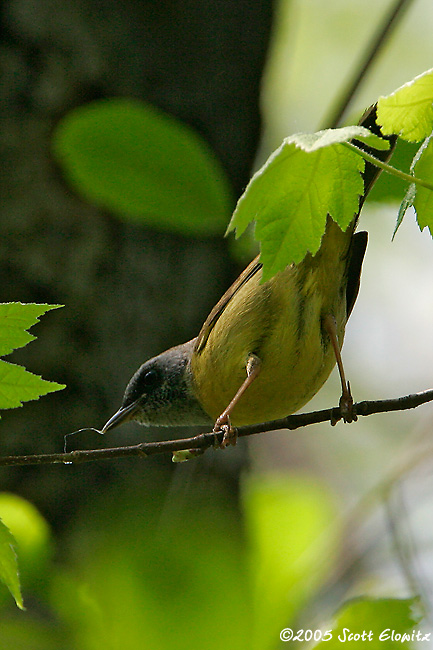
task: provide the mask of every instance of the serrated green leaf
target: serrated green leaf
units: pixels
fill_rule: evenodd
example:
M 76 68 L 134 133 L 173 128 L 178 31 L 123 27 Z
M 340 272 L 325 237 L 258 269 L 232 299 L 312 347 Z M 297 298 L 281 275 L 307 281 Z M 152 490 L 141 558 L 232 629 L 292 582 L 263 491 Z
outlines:
M 251 180 L 236 207 L 228 231 L 236 229 L 236 237 L 240 236 L 252 220 L 256 221 L 255 237 L 261 244 L 261 260 L 264 266 L 263 275 L 266 279 L 292 262 L 299 263 L 308 252 L 317 253 L 325 228 L 327 215 L 330 214 L 344 231 L 358 210 L 359 198 L 363 191 L 362 172 L 364 168 L 364 159 L 339 143 L 325 144 L 328 137 L 345 141 L 353 137 L 355 128 L 358 138 L 360 126 L 352 129 L 340 129 L 325 138 L 322 134 L 298 134 L 286 139 Z
M 314 648 L 322 647 L 328 650 L 339 650 L 343 647 L 355 650 L 368 650 L 379 647 L 384 650 L 393 650 L 412 647 L 409 643 L 414 626 L 418 624 L 422 618 L 419 605 L 419 599 L 415 598 L 403 599 L 373 599 L 362 598 L 348 601 L 337 614 L 335 623 L 332 627 L 332 638 L 328 640 L 323 640 L 316 644 Z M 404 642 L 401 638 L 406 634 Z
M 61 305 L 10 303 L 0 303 L 0 354 L 5 355 L 10 353 L 16 348 L 22 347 L 36 338 L 26 330 L 39 321 L 39 317 L 49 310 L 61 307 Z M 20 407 L 23 401 L 37 399 L 42 395 L 64 388 L 66 386 L 47 381 L 27 371 L 22 367 L 0 360 L 0 409 Z
M 417 191 L 416 183 L 412 183 L 408 188 L 399 208 L 397 217 L 396 224 L 392 237 L 393 240 L 401 224 L 407 210 L 409 208 L 413 206 Z
M 328 129 L 313 133 L 299 133 L 288 137 L 285 141 L 289 143 L 292 142 L 305 151 L 310 152 L 326 147 L 356 139 L 378 150 L 387 150 L 390 146 L 390 142 L 374 134 L 364 127 L 355 125 L 334 129 Z
M 415 78 L 387 96 L 379 98 L 377 112 L 377 121 L 385 135 L 396 134 L 408 141 L 413 142 L 421 141 L 433 131 L 433 68 Z
M 15 349 L 23 347 L 36 338 L 36 337 L 26 331 L 30 327 L 39 322 L 39 318 L 45 313 L 50 310 L 59 308 L 62 305 L 56 305 L 25 303 L 13 302 L 15 303 L 0 303 L 0 357 L 9 354 Z
M 14 549 L 15 541 L 12 535 L 4 523 L 0 519 L 0 579 L 6 586 L 14 598 L 18 607 L 24 609 L 20 586 L 20 582 L 19 577 L 16 554 Z
M 433 192 L 427 188 L 417 185 L 416 194 L 413 204 L 417 215 L 417 221 L 421 231 L 427 226 L 433 235 Z M 429 138 L 420 149 L 416 157 L 416 160 L 413 166 L 413 171 L 416 177 L 432 182 L 433 178 L 433 139 Z
M 53 150 L 70 184 L 86 199 L 111 211 L 122 218 L 163 230 L 169 230 L 188 235 L 213 235 L 223 232 L 232 204 L 231 193 L 226 175 L 207 143 L 185 124 L 143 102 L 124 97 L 93 102 L 71 111 L 58 124 L 53 137 Z
M 61 385 L 54 382 L 47 381 L 36 375 L 27 371 L 21 366 L 13 364 L 0 360 L 0 409 L 16 408 L 22 406 L 22 402 L 37 399 L 43 395 L 65 388 L 65 385 Z

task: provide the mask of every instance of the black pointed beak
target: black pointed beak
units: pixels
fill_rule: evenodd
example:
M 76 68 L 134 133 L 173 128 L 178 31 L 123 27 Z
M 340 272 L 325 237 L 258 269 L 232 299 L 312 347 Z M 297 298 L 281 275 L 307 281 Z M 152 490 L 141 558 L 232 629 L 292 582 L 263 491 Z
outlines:
M 138 400 L 126 407 L 121 407 L 106 423 L 100 432 L 103 434 L 121 424 L 131 420 L 139 408 Z

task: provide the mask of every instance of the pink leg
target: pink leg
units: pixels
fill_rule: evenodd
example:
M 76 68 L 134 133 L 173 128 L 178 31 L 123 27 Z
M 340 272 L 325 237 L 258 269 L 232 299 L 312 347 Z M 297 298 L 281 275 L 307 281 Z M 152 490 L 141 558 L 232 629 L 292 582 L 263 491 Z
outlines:
M 350 389 L 350 385 L 348 381 L 346 381 L 342 359 L 337 335 L 336 324 L 334 317 L 328 314 L 323 320 L 324 327 L 329 336 L 333 348 L 340 377 L 342 389 L 342 392 L 339 403 L 341 415 L 345 423 L 349 423 L 358 419 L 353 408 L 353 400 Z M 336 422 L 332 422 L 334 425 Z
M 245 392 L 260 372 L 261 362 L 260 358 L 253 354 L 251 354 L 248 358 L 246 366 L 247 377 L 238 390 L 235 395 L 226 408 L 216 420 L 213 431 L 217 433 L 223 430 L 224 434 L 222 442 L 220 446 L 224 449 L 228 444 L 235 445 L 237 440 L 237 430 L 231 426 L 230 420 L 230 416 L 233 410 L 240 398 Z

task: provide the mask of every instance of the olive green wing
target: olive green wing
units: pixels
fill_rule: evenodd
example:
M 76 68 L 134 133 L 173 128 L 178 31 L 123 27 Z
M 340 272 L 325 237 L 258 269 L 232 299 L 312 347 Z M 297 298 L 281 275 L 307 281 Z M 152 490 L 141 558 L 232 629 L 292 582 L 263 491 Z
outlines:
M 198 335 L 194 348 L 194 353 L 200 353 L 203 349 L 213 328 L 218 320 L 233 297 L 239 290 L 243 286 L 262 269 L 262 265 L 259 261 L 259 256 L 257 256 L 246 268 L 224 294 L 212 310 L 205 321 Z

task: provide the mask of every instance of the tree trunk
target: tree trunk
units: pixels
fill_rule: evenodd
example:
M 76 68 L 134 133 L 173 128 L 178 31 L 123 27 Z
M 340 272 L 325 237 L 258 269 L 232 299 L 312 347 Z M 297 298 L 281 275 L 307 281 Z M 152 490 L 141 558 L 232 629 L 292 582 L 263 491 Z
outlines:
M 237 197 L 248 181 L 260 130 L 258 101 L 260 80 L 269 36 L 272 10 L 270 0 L 213 0 L 151 1 L 80 0 L 72 2 L 11 0 L 3 2 L 1 48 L 2 71 L 1 98 L 1 179 L 0 256 L 1 274 L 0 301 L 63 303 L 65 308 L 49 313 L 33 331 L 39 340 L 9 358 L 48 379 L 67 384 L 67 389 L 3 414 L 1 454 L 36 453 L 61 450 L 64 434 L 86 426 L 101 427 L 120 402 L 128 378 L 146 358 L 196 335 L 202 320 L 236 273 L 222 238 L 194 240 L 127 224 L 83 202 L 67 187 L 50 154 L 50 134 L 58 119 L 73 107 L 101 97 L 126 96 L 140 97 L 181 118 L 200 132 L 217 153 L 232 182 Z M 77 503 L 93 483 L 120 475 L 126 466 L 120 461 L 109 466 L 64 469 L 53 474 L 46 469 L 4 470 L 3 486 L 20 491 L 54 515 Z M 71 446 L 110 446 L 130 442 L 119 435 L 102 440 L 90 431 L 70 440 Z

